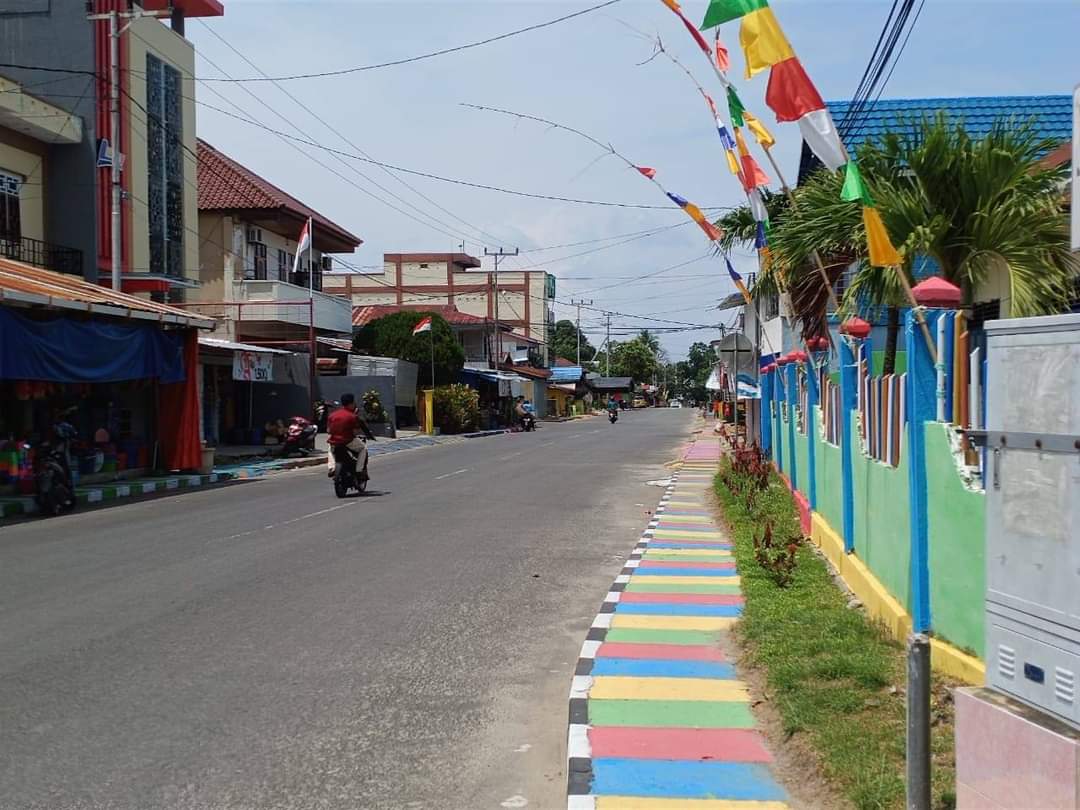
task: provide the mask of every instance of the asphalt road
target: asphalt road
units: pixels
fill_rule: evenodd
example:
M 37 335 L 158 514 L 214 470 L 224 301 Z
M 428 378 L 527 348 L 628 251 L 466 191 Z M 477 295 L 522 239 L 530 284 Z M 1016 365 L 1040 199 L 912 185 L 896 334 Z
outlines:
M 373 458 L 370 496 L 338 501 L 320 468 L 0 529 L 0 807 L 15 808 L 434 808 L 441 810 L 564 807 L 566 695 L 586 628 L 663 491 L 645 482 L 666 476 L 663 466 L 692 427 L 692 410 L 627 413 L 614 427 L 602 418 L 542 426 L 541 430 Z

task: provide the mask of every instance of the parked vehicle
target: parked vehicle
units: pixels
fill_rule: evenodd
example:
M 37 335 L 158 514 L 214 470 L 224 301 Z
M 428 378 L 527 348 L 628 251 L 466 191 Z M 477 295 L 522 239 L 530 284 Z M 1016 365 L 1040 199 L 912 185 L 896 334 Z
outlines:
M 332 445 L 331 450 L 334 456 L 335 466 L 333 481 L 335 495 L 339 498 L 345 498 L 351 489 L 361 493 L 365 492 L 370 478 L 364 469 L 357 470 L 359 454 L 350 450 L 344 445 Z
M 282 455 L 287 457 L 295 453 L 306 454 L 315 450 L 315 438 L 318 431 L 318 425 L 301 416 L 294 416 L 290 421 L 283 444 Z
M 668 408 L 681 408 L 684 406 L 680 401 L 676 400 L 669 403 Z
M 632 403 L 632 407 L 636 409 L 646 407 L 646 402 L 644 398 L 640 396 L 635 396 Z
M 67 422 L 59 422 L 52 429 L 53 439 L 39 445 L 35 458 L 36 469 L 35 478 L 35 498 L 40 513 L 45 516 L 55 516 L 65 511 L 73 509 L 76 504 L 74 486 L 70 465 L 70 445 L 76 434 L 75 428 Z

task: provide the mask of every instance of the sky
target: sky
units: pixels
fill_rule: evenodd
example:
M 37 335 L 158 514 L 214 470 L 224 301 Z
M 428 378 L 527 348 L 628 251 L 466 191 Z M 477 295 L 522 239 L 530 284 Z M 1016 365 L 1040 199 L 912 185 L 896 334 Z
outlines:
M 496 43 L 408 64 L 338 76 L 270 83 L 201 81 L 196 89 L 198 135 L 359 236 L 365 243 L 346 261 L 365 270 L 381 269 L 383 253 L 460 251 L 479 256 L 486 248 L 520 248 L 521 257 L 504 260 L 502 268 L 544 269 L 557 276 L 557 318 L 576 316 L 570 301 L 585 299 L 581 322 L 594 346 L 603 341 L 605 312 L 611 311 L 614 340 L 641 328 L 682 329 L 660 335 L 671 359 L 683 359 L 691 342 L 718 338 L 716 326 L 732 316 L 714 308 L 734 288 L 702 233 L 653 185 L 599 148 L 567 132 L 462 106 L 473 103 L 538 116 L 582 130 L 639 164 L 654 167 L 666 187 L 703 207 L 731 207 L 746 199 L 727 166 L 711 117 L 690 79 L 663 56 L 650 60 L 657 37 L 719 101 L 722 90 L 692 40 L 661 0 L 622 0 L 606 8 Z M 484 39 L 596 5 L 600 0 L 285 1 L 226 0 L 224 17 L 188 21 L 186 36 L 196 45 L 198 78 L 257 76 L 245 58 L 273 77 L 328 71 L 395 60 Z M 1080 81 L 1080 4 L 1072 0 L 928 0 L 882 97 L 1065 94 Z M 851 98 L 888 13 L 890 0 L 772 0 L 772 8 L 813 81 L 827 101 Z M 796 126 L 776 124 L 764 101 L 767 72 L 745 81 L 736 22 L 720 29 L 731 54 L 733 77 L 746 106 L 767 124 L 779 141 L 773 152 L 789 182 L 795 180 L 800 143 Z M 402 174 L 281 138 L 234 116 L 241 116 L 328 148 L 427 173 L 530 193 L 662 208 L 600 206 L 532 199 Z M 707 0 L 682 0 L 683 11 L 693 22 L 702 19 Z M 757 267 L 752 252 L 735 252 L 732 262 L 745 276 Z M 298 107 L 285 90 L 324 121 Z

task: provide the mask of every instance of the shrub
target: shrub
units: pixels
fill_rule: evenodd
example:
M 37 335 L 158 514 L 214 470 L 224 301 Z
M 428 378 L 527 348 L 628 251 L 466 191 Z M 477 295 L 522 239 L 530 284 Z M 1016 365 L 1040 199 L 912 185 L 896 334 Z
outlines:
M 375 422 L 389 422 L 388 415 L 381 402 L 379 392 L 375 389 L 371 389 L 362 395 L 362 403 L 365 417 L 368 421 Z
M 457 434 L 476 430 L 479 422 L 479 393 L 465 384 L 453 384 L 436 388 L 434 395 L 434 418 L 436 424 L 444 434 Z

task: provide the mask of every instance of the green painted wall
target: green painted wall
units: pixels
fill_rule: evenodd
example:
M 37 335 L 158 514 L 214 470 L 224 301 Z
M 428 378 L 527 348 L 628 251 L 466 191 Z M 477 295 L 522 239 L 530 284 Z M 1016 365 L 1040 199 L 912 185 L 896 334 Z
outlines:
M 872 365 L 871 374 L 875 376 L 881 376 L 883 372 L 885 354 L 884 350 L 876 350 L 872 352 Z M 906 353 L 902 350 L 896 352 L 895 365 L 895 373 L 902 374 L 906 372 Z
M 817 408 L 816 422 L 819 429 L 815 438 L 815 459 L 817 470 L 817 510 L 838 533 L 842 533 L 843 520 L 842 500 L 841 452 L 839 447 L 828 443 L 822 438 L 820 430 L 821 420 L 821 410 Z
M 809 495 L 809 461 L 808 436 L 804 435 L 800 432 L 796 422 L 795 433 L 795 442 L 797 470 L 798 484 L 798 488 L 808 499 Z
M 852 460 L 855 512 L 854 543 L 856 553 L 888 590 L 910 613 L 910 517 L 906 433 L 902 444 L 903 450 L 899 467 L 895 468 L 867 457 L 863 452 L 857 426 L 856 412 L 851 414 L 853 443 Z
M 928 496 L 928 522 L 931 610 L 932 625 L 936 633 L 955 645 L 975 651 L 980 658 L 984 658 L 985 536 L 985 493 L 968 490 L 962 482 L 954 462 L 945 425 L 928 421 L 925 425 Z

